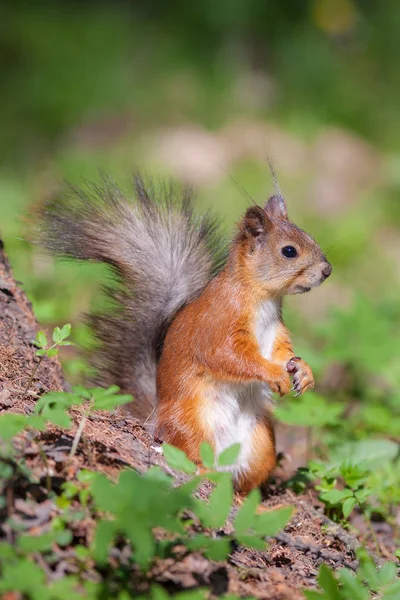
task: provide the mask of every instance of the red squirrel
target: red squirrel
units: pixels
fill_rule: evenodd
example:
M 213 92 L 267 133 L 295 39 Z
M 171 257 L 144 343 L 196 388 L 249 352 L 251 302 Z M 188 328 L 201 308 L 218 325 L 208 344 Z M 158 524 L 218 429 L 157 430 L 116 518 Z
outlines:
M 232 469 L 236 490 L 245 493 L 266 481 L 275 467 L 275 443 L 272 413 L 272 391 L 284 396 L 293 389 L 298 396 L 314 386 L 310 365 L 295 355 L 282 315 L 282 300 L 285 295 L 304 293 L 319 285 L 331 274 L 332 268 L 316 241 L 288 219 L 286 203 L 279 190 L 262 206 L 249 206 L 230 244 L 224 245 L 217 220 L 209 214 L 197 216 L 190 192 L 185 189 L 180 195 L 173 186 L 146 184 L 138 174 L 135 178 L 135 199 L 125 196 L 112 180 L 105 179 L 101 185 L 88 186 L 83 190 L 70 186 L 68 193 L 47 203 L 42 212 L 43 231 L 42 243 L 58 255 L 104 262 L 111 265 L 117 277 L 117 284 L 107 289 L 115 311 L 90 316 L 90 322 L 99 343 L 92 360 L 98 372 L 97 383 L 105 386 L 117 383 L 124 392 L 133 392 L 135 412 L 144 418 L 156 412 L 156 436 L 185 451 L 190 459 L 200 465 L 199 445 L 206 440 L 218 454 L 234 443 L 241 443 L 239 458 Z

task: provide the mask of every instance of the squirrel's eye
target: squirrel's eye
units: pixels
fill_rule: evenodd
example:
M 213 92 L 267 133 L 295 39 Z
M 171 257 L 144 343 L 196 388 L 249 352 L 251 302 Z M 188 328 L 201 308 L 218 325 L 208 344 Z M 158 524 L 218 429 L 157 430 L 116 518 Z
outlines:
M 281 251 L 284 257 L 289 258 L 295 258 L 298 254 L 296 249 L 292 246 L 284 246 Z

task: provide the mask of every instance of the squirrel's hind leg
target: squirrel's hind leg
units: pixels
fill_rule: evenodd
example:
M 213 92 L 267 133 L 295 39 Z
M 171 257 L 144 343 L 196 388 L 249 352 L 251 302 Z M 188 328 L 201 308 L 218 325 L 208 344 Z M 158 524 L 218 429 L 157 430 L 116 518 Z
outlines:
M 250 443 L 252 446 L 248 469 L 240 473 L 237 478 L 235 484 L 237 494 L 246 494 L 255 488 L 266 482 L 276 465 L 275 437 L 273 426 L 270 420 L 266 418 L 258 422 L 253 432 Z

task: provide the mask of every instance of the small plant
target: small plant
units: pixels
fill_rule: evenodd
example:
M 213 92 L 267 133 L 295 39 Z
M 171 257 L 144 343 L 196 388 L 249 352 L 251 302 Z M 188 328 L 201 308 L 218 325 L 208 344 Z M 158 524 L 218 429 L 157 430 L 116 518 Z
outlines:
M 357 507 L 363 515 L 375 544 L 377 552 L 380 555 L 380 549 L 371 522 L 371 515 L 374 510 L 371 501 L 380 491 L 379 484 L 375 474 L 375 469 L 380 465 L 381 469 L 386 465 L 391 468 L 391 460 L 397 455 L 397 445 L 387 440 L 362 440 L 356 443 L 343 444 L 337 452 L 332 454 L 330 462 L 310 462 L 308 471 L 303 474 L 315 483 L 315 487 L 319 492 L 319 498 L 325 505 L 328 516 L 335 520 L 348 519 L 353 510 Z M 391 487 L 390 499 L 393 500 L 394 489 L 398 490 L 398 480 Z
M 309 466 L 310 477 L 319 481 L 314 487 L 320 492 L 319 498 L 326 504 L 328 515 L 332 518 L 347 518 L 356 506 L 363 508 L 372 491 L 366 484 L 368 477 L 368 472 L 360 465 L 355 465 L 348 461 L 346 461 L 337 467 L 327 468 L 326 464 L 313 462 Z
M 59 347 L 73 345 L 73 342 L 67 340 L 71 333 L 71 324 L 66 324 L 61 328 L 56 326 L 53 331 L 52 338 L 53 343 L 49 345 L 46 334 L 42 331 L 38 332 L 35 339 L 31 341 L 38 349 L 35 353 L 39 360 L 33 370 L 23 393 L 23 397 L 25 397 L 40 366 L 45 356 L 46 357 L 53 357 L 57 355 L 59 350 Z
M 339 417 L 343 411 L 343 404 L 336 402 L 329 402 L 319 395 L 313 392 L 308 392 L 303 397 L 289 400 L 275 408 L 275 414 L 280 421 L 289 425 L 303 426 L 307 428 L 307 445 L 306 460 L 311 460 L 313 455 L 314 445 L 320 437 L 322 428 L 329 426 L 337 426 Z
M 169 466 L 190 475 L 185 482 L 176 486 L 176 480 L 158 467 L 152 467 L 142 474 L 129 469 L 121 470 L 117 483 L 113 482 L 105 475 L 85 470 L 80 471 L 74 481 L 65 480 L 58 495 L 49 484 L 46 491 L 58 510 L 45 531 L 37 536 L 25 535 L 11 519 L 9 525 L 16 543 L 13 548 L 0 543 L 1 573 L 0 593 L 19 592 L 30 600 L 48 599 L 55 600 L 107 597 L 111 594 L 107 580 L 102 581 L 101 574 L 108 571 L 111 552 L 114 561 L 121 545 L 127 548 L 129 560 L 119 566 L 118 576 L 112 585 L 119 585 L 117 597 L 123 600 L 136 595 L 131 575 L 132 571 L 144 573 L 159 559 L 174 556 L 176 552 L 198 551 L 213 561 L 224 561 L 235 544 L 241 544 L 260 549 L 266 548 L 266 538 L 276 534 L 291 517 L 292 507 L 285 507 L 257 514 L 261 496 L 258 490 L 252 491 L 232 520 L 232 532 L 227 536 L 223 528 L 233 509 L 233 492 L 232 475 L 224 469 L 236 461 L 241 447 L 237 443 L 216 457 L 210 445 L 203 444 L 201 453 L 207 474 L 198 475 L 198 467 L 180 450 L 165 443 L 164 454 Z M 79 409 L 83 415 L 74 438 L 70 457 L 76 450 L 84 423 L 93 410 L 111 410 L 132 398 L 127 395 L 119 395 L 116 386 L 108 389 L 75 387 L 72 392 L 50 392 L 38 400 L 33 416 L 5 415 L 0 418 L 0 431 L 8 431 L 8 440 L 27 427 L 33 432 L 38 427 L 42 429 L 48 421 L 67 429 L 71 424 L 68 409 Z M 69 560 L 76 575 L 64 577 L 62 581 L 49 582 L 42 564 L 50 564 L 54 559 L 54 550 L 68 548 Z M 75 522 L 88 520 L 95 523 L 92 540 L 88 545 L 75 544 L 72 532 Z M 195 493 L 205 477 L 215 486 L 207 499 L 201 499 Z M 176 595 L 177 599 L 198 599 L 207 597 L 206 589 Z M 162 599 L 169 597 L 160 586 L 152 586 L 149 591 L 151 598 Z M 16 474 L 11 463 L 5 471 L 1 485 L 6 487 Z M 89 568 L 94 574 L 96 584 L 79 576 Z M 29 469 L 18 470 L 18 477 L 30 477 Z M 77 501 L 81 510 L 75 509 Z
M 322 591 L 307 590 L 304 593 L 306 600 L 397 600 L 400 596 L 400 581 L 397 577 L 397 566 L 393 563 L 387 563 L 379 569 L 375 565 L 372 559 L 368 555 L 365 550 L 361 549 L 357 554 L 359 561 L 359 568 L 356 574 L 349 570 L 344 568 L 339 570 L 335 573 L 325 565 L 321 565 L 319 573 L 318 582 Z

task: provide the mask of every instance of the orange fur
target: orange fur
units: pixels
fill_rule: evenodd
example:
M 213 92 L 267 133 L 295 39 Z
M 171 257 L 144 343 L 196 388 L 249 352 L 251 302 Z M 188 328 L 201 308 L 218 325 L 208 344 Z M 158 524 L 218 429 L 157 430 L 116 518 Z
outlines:
M 265 359 L 260 354 L 257 343 L 251 331 L 251 324 L 259 295 L 258 285 L 251 285 L 245 265 L 242 265 L 242 271 L 238 273 L 231 269 L 223 271 L 213 280 L 200 297 L 182 310 L 177 316 L 168 331 L 158 369 L 157 384 L 159 399 L 157 426 L 159 437 L 182 449 L 196 463 L 200 462 L 199 449 L 201 442 L 206 441 L 214 446 L 212 435 L 201 417 L 201 409 L 221 381 L 239 382 L 268 381 L 273 389 L 283 395 L 289 391 L 290 383 L 289 375 L 281 366 Z M 242 476 L 237 483 L 238 489 L 245 492 L 259 485 L 268 478 L 275 465 L 275 440 L 271 420 L 266 417 L 259 422 L 253 439 L 254 449 L 251 459 L 251 473 L 249 477 Z
M 283 395 L 289 392 L 291 381 L 285 365 L 294 356 L 289 334 L 282 322 L 280 304 L 282 296 L 297 285 L 305 285 L 304 268 L 300 269 L 298 278 L 279 271 L 280 260 L 276 256 L 286 233 L 275 233 L 273 220 L 259 224 L 257 210 L 249 209 L 251 219 L 243 221 L 225 267 L 209 284 L 200 296 L 179 312 L 168 329 L 157 373 L 157 388 L 159 403 L 157 414 L 157 430 L 160 438 L 184 450 L 193 462 L 200 463 L 199 448 L 204 440 L 215 448 L 215 438 L 212 422 L 208 417 L 215 409 L 220 397 L 222 386 L 265 382 L 271 390 Z M 272 419 L 267 405 L 261 414 L 257 414 L 251 437 L 248 441 L 248 467 L 236 477 L 237 490 L 244 493 L 266 481 L 275 466 L 275 440 Z M 277 329 L 270 359 L 263 357 L 256 337 L 255 326 L 257 312 L 265 301 L 271 301 L 279 307 L 273 325 Z M 304 233 L 295 228 L 296 243 L 310 244 L 319 261 L 326 261 L 319 249 L 318 253 Z M 266 248 L 261 256 L 259 233 L 267 235 L 271 248 Z M 259 275 L 263 266 L 261 259 L 269 262 L 271 277 L 266 279 Z M 225 423 L 217 423 L 222 429 Z
M 267 417 L 258 423 L 254 432 L 252 441 L 253 445 L 253 451 L 250 463 L 250 468 L 249 473 L 240 477 L 236 484 L 237 489 L 242 493 L 246 494 L 254 488 L 259 486 L 266 481 L 274 469 L 276 464 L 275 439 L 274 431 L 272 423 Z

